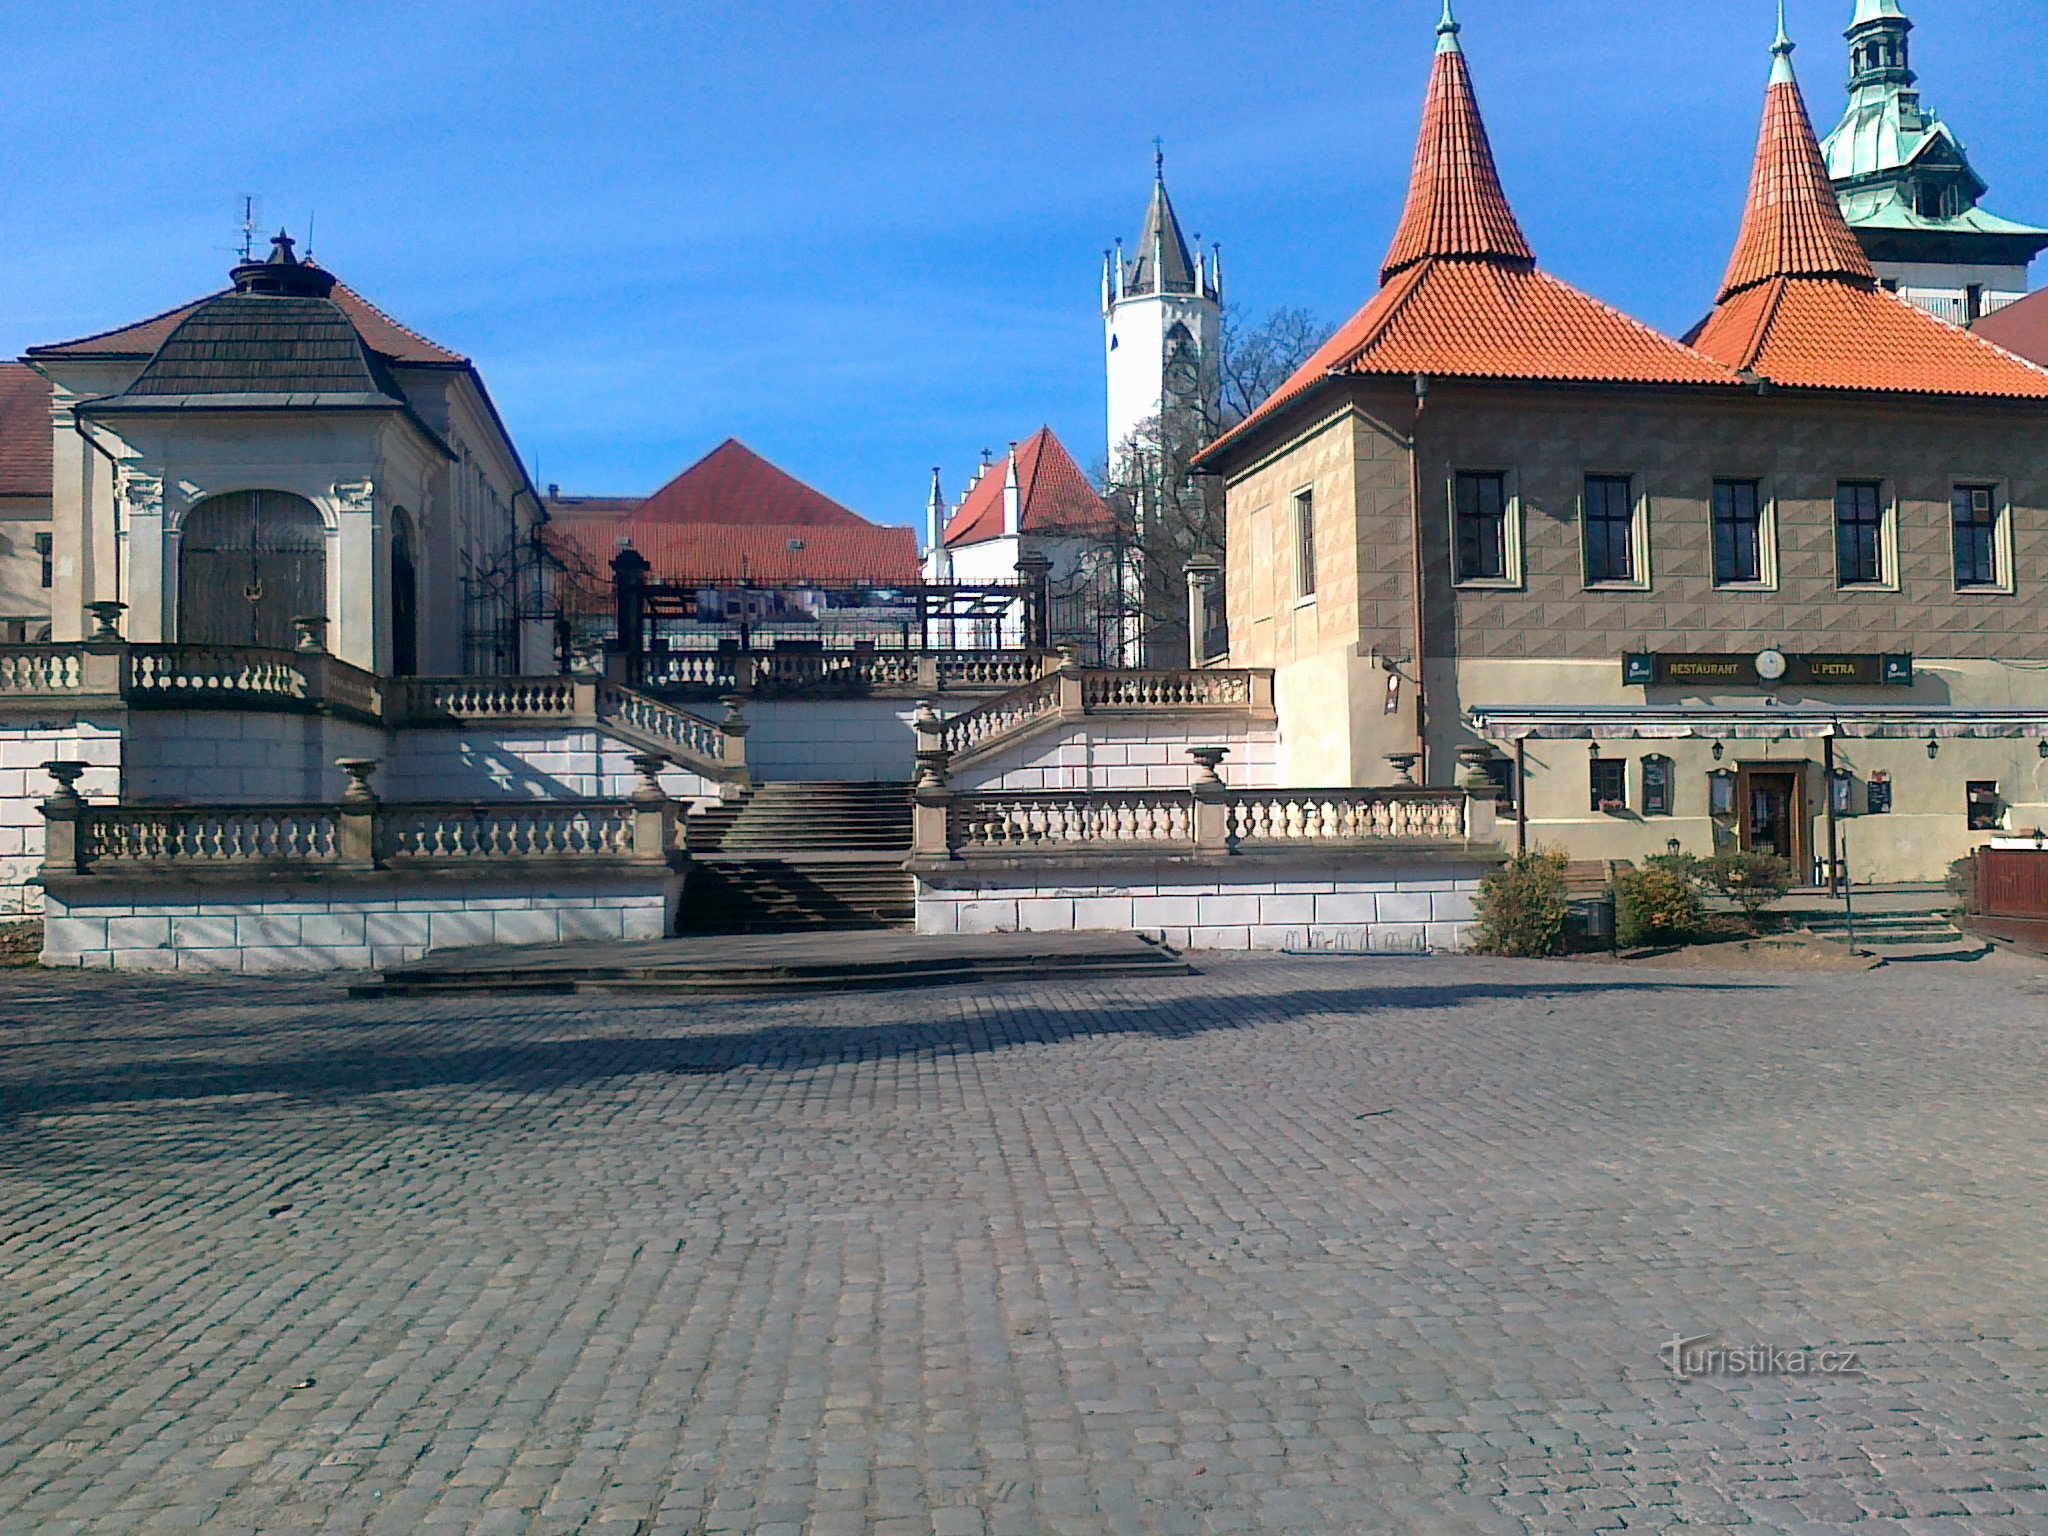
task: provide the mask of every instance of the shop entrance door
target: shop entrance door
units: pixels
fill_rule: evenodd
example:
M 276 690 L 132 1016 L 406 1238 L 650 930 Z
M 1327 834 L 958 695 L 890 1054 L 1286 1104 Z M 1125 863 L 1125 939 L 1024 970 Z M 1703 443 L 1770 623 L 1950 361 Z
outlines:
M 1738 788 L 1740 819 L 1740 844 L 1742 851 L 1784 859 L 1792 865 L 1796 882 L 1807 879 L 1808 825 L 1804 764 L 1760 764 L 1742 766 Z

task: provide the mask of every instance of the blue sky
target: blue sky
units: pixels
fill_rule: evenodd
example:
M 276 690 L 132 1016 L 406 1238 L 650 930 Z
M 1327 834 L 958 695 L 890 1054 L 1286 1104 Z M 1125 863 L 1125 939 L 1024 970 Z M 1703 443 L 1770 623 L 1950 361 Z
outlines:
M 1115 236 L 1134 238 L 1148 187 L 1152 136 L 1165 137 L 1169 185 L 1189 230 L 1223 242 L 1232 301 L 1249 314 L 1297 304 L 1337 322 L 1365 302 L 1399 209 L 1433 40 L 1438 0 L 961 6 L 455 3 L 53 5 L 0 0 L 0 218 L 0 355 L 142 317 L 220 285 L 244 191 L 257 194 L 268 225 L 315 226 L 316 253 L 348 283 L 416 329 L 477 359 L 528 463 L 570 492 L 644 493 L 730 434 L 872 518 L 915 521 L 933 463 L 956 492 L 978 453 L 1050 423 L 1086 467 L 1103 456 L 1099 252 Z M 1735 232 L 1768 62 L 1770 0 L 1460 0 L 1466 45 L 1510 197 L 1548 269 L 1665 330 L 1681 331 L 1705 310 Z M 1924 97 L 1960 131 L 2005 215 L 2048 223 L 2048 4 L 2041 0 L 1908 0 Z M 1840 109 L 1850 0 L 1790 0 L 1802 79 L 1823 132 Z

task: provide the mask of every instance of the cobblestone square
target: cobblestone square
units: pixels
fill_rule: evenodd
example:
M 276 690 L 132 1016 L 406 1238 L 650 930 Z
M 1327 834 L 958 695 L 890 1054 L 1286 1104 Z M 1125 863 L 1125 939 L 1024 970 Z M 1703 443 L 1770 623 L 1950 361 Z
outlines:
M 1436 959 L 1204 959 L 1201 976 L 731 1002 L 598 998 L 349 1001 L 334 985 L 163 982 L 15 973 L 0 980 L 0 1532 L 757 1532 L 767 1536 L 1021 1536 L 1025 1533 L 1762 1531 L 2047 1532 L 2048 967 L 2007 958 L 1802 977 Z M 1853 1351 L 1848 1374 L 1674 1376 L 1659 1348 L 1708 1333 L 1727 1345 Z

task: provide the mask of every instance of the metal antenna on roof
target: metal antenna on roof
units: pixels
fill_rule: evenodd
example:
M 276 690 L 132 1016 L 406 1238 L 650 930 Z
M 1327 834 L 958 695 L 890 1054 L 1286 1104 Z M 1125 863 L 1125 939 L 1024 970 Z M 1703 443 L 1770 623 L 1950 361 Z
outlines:
M 254 212 L 254 197 L 245 193 L 244 202 L 244 213 L 241 227 L 242 237 L 240 248 L 240 257 L 243 264 L 252 261 L 257 224 Z
M 314 232 L 315 210 L 310 209 L 306 225 L 304 260 L 311 263 L 314 258 Z
M 1155 179 L 1163 182 L 1163 138 L 1156 135 L 1154 141 L 1155 155 Z

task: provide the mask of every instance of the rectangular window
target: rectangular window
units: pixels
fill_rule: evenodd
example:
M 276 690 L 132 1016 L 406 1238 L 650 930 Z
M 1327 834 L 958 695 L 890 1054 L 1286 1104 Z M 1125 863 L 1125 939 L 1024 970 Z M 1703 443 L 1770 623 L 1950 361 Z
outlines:
M 1714 582 L 1719 586 L 1758 584 L 1765 581 L 1763 516 L 1759 484 L 1755 481 L 1716 481 L 1713 488 L 1713 534 Z
M 1501 757 L 1494 757 L 1487 760 L 1483 768 L 1488 777 L 1499 790 L 1496 802 L 1497 812 L 1504 814 L 1513 814 L 1517 811 L 1518 787 L 1515 759 Z
M 1460 582 L 1503 582 L 1510 577 L 1507 484 L 1503 473 L 1458 473 L 1455 478 L 1456 576 Z
M 1642 811 L 1645 816 L 1669 816 L 1672 812 L 1673 760 L 1659 755 L 1650 755 L 1642 759 Z
M 1995 486 L 1955 486 L 1952 495 L 1952 527 L 1955 588 L 1959 591 L 1999 589 L 2006 585 L 2002 568 L 2001 529 Z
M 1969 830 L 1983 831 L 2000 829 L 2002 808 L 1996 781 L 1969 781 L 1966 785 L 1967 822 Z
M 1299 598 L 1312 597 L 1316 591 L 1316 555 L 1313 490 L 1304 490 L 1294 495 L 1292 508 L 1296 569 L 1296 591 Z
M 37 533 L 34 537 L 35 546 L 40 564 L 40 586 L 47 589 L 53 585 L 53 535 L 49 533 Z
M 1590 763 L 1591 809 L 1596 812 L 1613 811 L 1626 808 L 1626 760 L 1619 758 L 1591 758 Z
M 1873 482 L 1844 482 L 1838 485 L 1836 499 L 1836 543 L 1838 587 L 1885 586 L 1887 579 L 1884 543 L 1884 516 L 1881 499 L 1881 484 Z
M 1631 477 L 1621 476 L 1589 476 L 1585 482 L 1584 513 L 1585 568 L 1587 585 L 1622 583 L 1634 584 L 1639 578 L 1636 556 L 1635 509 Z

